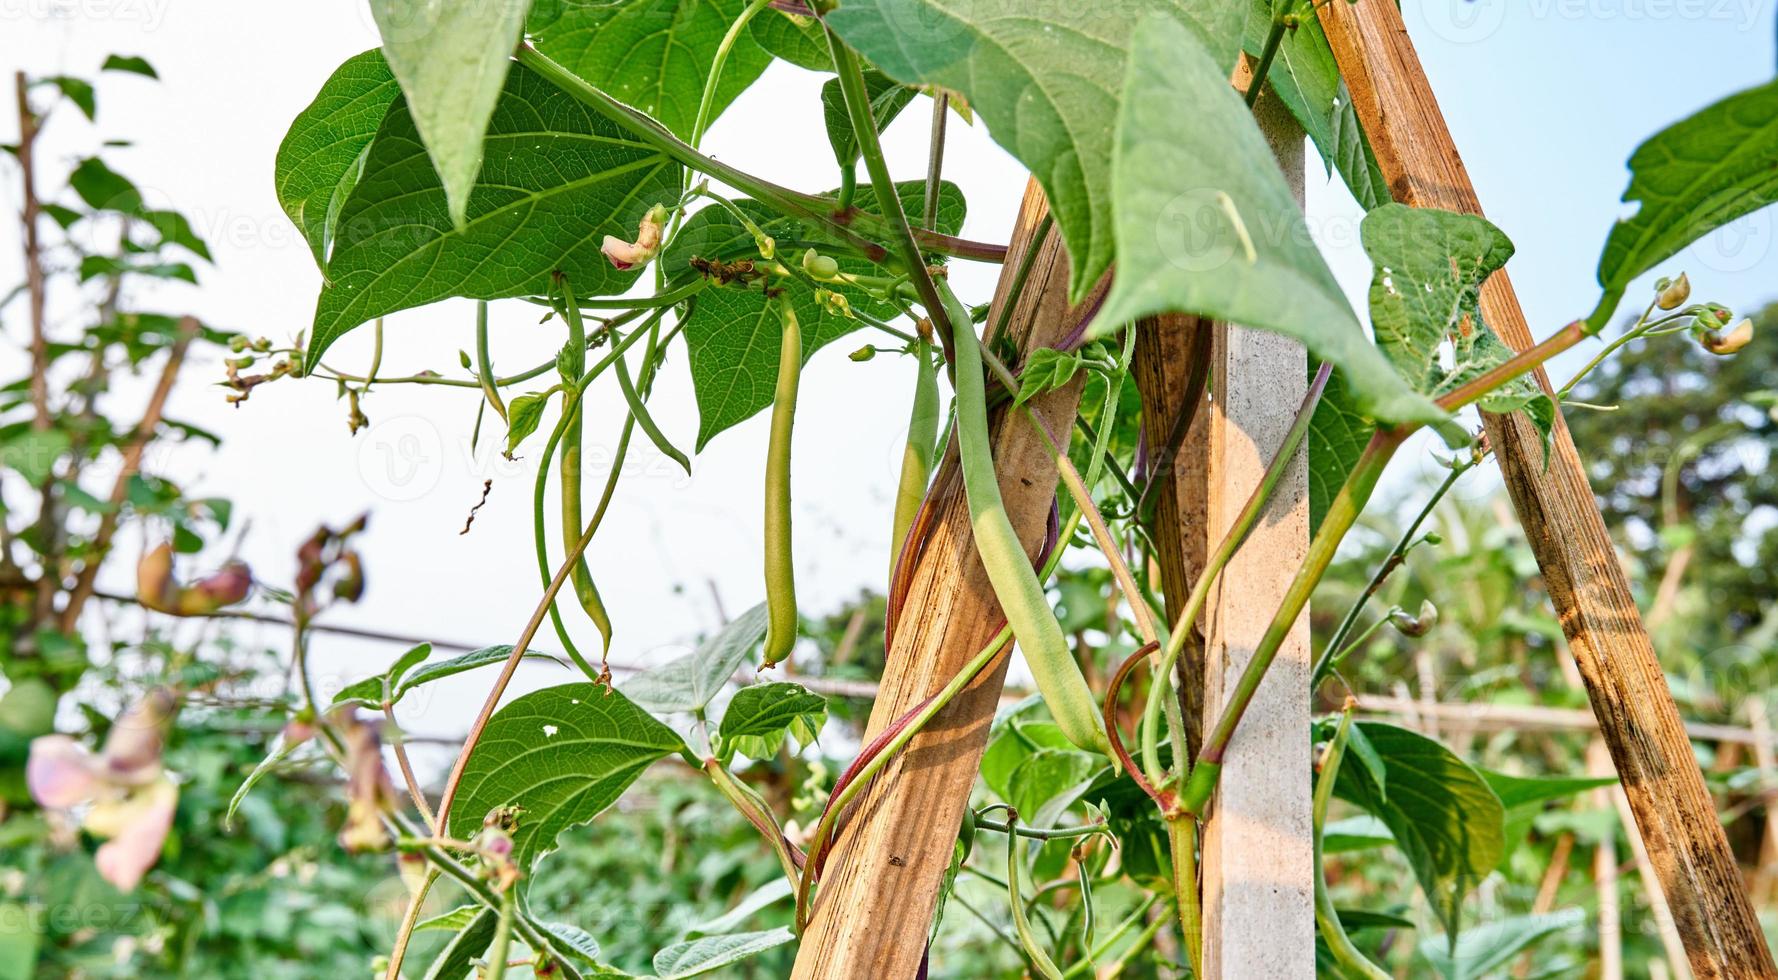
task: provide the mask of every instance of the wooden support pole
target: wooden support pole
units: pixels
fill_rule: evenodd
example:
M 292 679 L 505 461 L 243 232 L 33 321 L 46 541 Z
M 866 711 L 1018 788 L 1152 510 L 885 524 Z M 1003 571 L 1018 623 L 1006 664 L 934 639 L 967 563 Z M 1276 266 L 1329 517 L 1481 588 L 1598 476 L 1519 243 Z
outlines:
M 804 978 L 911 980 L 920 969 L 935 903 L 979 764 L 1006 670 L 1004 659 L 950 703 L 880 774 L 873 787 L 861 795 L 821 880 L 812 919 L 802 938 L 793 977 Z M 938 510 L 907 594 L 866 733 L 867 742 L 910 707 L 940 689 L 998 630 L 1003 618 L 975 548 L 954 448 L 948 449 L 930 492 Z M 1040 549 L 1058 478 L 1054 461 L 1027 420 L 1003 416 L 996 421 L 995 458 L 1008 514 L 1033 557 Z M 1065 303 L 1069 260 L 1054 232 L 1042 245 L 1007 328 L 1022 351 L 1057 344 L 1071 332 L 1094 300 L 1072 309 Z M 1007 300 L 1011 276 L 1048 207 L 1035 181 L 1029 184 L 988 322 L 994 323 Z M 1079 394 L 1078 382 L 1038 397 L 1031 404 L 1055 433 L 1071 431 Z
M 1539 436 L 1523 417 L 1485 416 L 1488 434 L 1516 509 L 1536 557 L 1581 676 L 1697 977 L 1772 978 L 1778 975 L 1672 697 L 1571 437 L 1559 415 L 1547 470 Z M 1384 0 L 1319 5 L 1320 19 L 1394 199 L 1403 203 L 1480 214 L 1480 205 L 1395 4 Z M 1521 350 L 1534 343 L 1506 273 L 1501 270 L 1483 286 L 1481 304 L 1488 322 L 1508 345 Z M 1549 381 L 1540 370 L 1536 379 L 1548 390 Z
M 1203 831 L 1204 971 L 1206 980 L 1315 976 L 1314 871 L 1311 822 L 1310 649 L 1306 608 L 1250 705 L 1224 759 L 1222 777 Z M 1301 344 L 1275 333 L 1219 324 L 1216 331 L 1209 438 L 1208 539 L 1219 542 L 1247 501 L 1293 423 L 1308 383 L 1307 356 Z M 1204 717 L 1213 721 L 1220 713 L 1225 693 L 1243 672 L 1307 552 L 1309 515 L 1305 448 L 1299 446 L 1297 460 L 1277 488 L 1266 513 L 1224 571 L 1212 594 L 1204 680 Z M 1303 185 L 1304 134 L 1276 99 L 1263 98 L 1255 114 L 1300 202 Z

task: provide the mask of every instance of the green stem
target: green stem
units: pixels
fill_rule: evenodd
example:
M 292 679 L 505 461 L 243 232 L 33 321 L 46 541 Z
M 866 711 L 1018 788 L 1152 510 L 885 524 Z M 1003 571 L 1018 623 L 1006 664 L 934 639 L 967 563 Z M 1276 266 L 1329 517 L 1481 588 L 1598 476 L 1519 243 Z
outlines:
M 547 439 L 539 461 L 533 496 L 533 517 L 534 545 L 540 579 L 546 587 L 550 577 L 547 540 L 548 530 L 545 507 L 546 491 L 551 461 L 572 417 L 579 409 L 579 399 L 572 391 L 565 393 L 563 414 Z M 588 678 L 597 682 L 603 676 L 585 658 L 571 638 L 564 624 L 557 604 L 552 596 L 548 613 L 553 628 L 569 657 Z M 625 446 L 620 442 L 619 451 Z
M 970 323 L 953 324 L 927 268 L 924 254 L 914 236 L 883 153 L 861 67 L 852 50 L 829 29 L 827 35 L 835 69 L 859 149 L 883 215 L 890 223 L 894 247 L 949 357 L 954 356 L 952 329 L 974 329 Z
M 1062 973 L 1048 953 L 1039 943 L 1031 928 L 1020 891 L 1020 873 L 1024 850 L 1021 836 L 1013 835 L 1007 844 L 1007 882 L 1015 933 L 1023 950 L 1032 963 L 1036 974 L 1048 980 L 1062 980 Z M 1008 821 L 1017 821 L 1017 812 L 1009 809 Z
M 1094 962 L 1101 956 L 1109 952 L 1111 948 L 1139 924 L 1146 920 L 1150 909 L 1161 899 L 1155 893 L 1148 893 L 1132 912 L 1121 921 L 1118 926 L 1092 946 L 1091 951 L 1087 957 L 1067 968 L 1063 975 L 1064 980 L 1079 976 L 1092 970 Z M 1147 941 L 1140 938 L 1130 948 L 1139 950 Z M 1150 940 L 1154 932 L 1145 930 Z M 1156 921 L 1164 921 L 1164 917 L 1158 917 Z
M 786 215 L 807 220 L 877 263 L 888 258 L 888 251 L 870 238 L 892 232 L 892 224 L 884 218 L 864 212 L 839 211 L 846 221 L 838 220 L 834 200 L 788 189 L 718 161 L 682 141 L 651 117 L 617 100 L 538 51 L 527 42 L 521 42 L 515 54 L 516 60 L 574 99 L 625 129 L 645 144 L 688 167 L 711 176 Z M 1004 261 L 1004 248 L 972 242 L 924 229 L 915 233 L 925 247 L 942 254 L 988 262 Z
M 1179 809 L 1188 814 L 1201 813 L 1215 787 L 1229 742 L 1265 674 L 1333 558 L 1338 546 L 1368 501 L 1382 472 L 1408 432 L 1407 428 L 1376 431 L 1325 514 L 1305 558 L 1268 627 L 1226 701 L 1222 712 L 1201 750 L 1179 798 Z
M 771 0 L 752 0 L 731 25 L 718 45 L 707 73 L 689 144 L 694 147 L 701 145 L 701 139 L 706 131 L 715 99 L 716 90 L 728 56 L 740 33 L 755 16 L 769 4 Z
M 1256 104 L 1271 66 L 1277 54 L 1287 27 L 1286 15 L 1294 4 L 1294 0 L 1283 0 L 1281 8 L 1273 18 L 1259 58 L 1255 64 L 1250 82 L 1244 97 L 1247 107 L 1251 110 Z
M 976 825 L 978 831 L 987 831 L 1046 841 L 1078 838 L 1106 832 L 1108 826 L 1102 822 L 1078 826 L 1045 828 L 1040 828 L 1020 826 L 1011 821 L 1002 822 L 978 818 Z
M 1442 499 L 1464 473 L 1479 463 L 1479 457 L 1473 455 L 1468 459 L 1455 462 L 1446 476 L 1404 531 L 1324 647 L 1322 655 L 1314 665 L 1310 685 L 1312 692 L 1344 654 L 1344 649 L 1362 642 L 1363 636 L 1349 644 L 1346 640 L 1369 601 L 1374 597 L 1383 583 L 1401 563 L 1416 540 L 1421 527 Z
M 1341 925 L 1326 883 L 1323 865 L 1323 831 L 1330 801 L 1352 722 L 1352 711 L 1350 702 L 1342 715 L 1336 734 L 1325 751 L 1320 771 L 1316 778 L 1312 810 L 1312 830 L 1315 885 L 1315 915 L 1317 927 L 1332 956 L 1350 975 L 1369 980 L 1390 980 L 1390 975 L 1368 959 L 1354 944 Z
M 1167 821 L 1170 851 L 1172 858 L 1178 917 L 1189 963 L 1194 977 L 1203 977 L 1203 946 L 1201 900 L 1198 878 L 1197 853 L 1197 823 L 1194 818 Z
M 1325 362 L 1307 391 L 1296 418 L 1256 487 L 1199 575 L 1177 621 L 1169 634 L 1165 651 L 1152 680 L 1142 722 L 1142 753 L 1145 769 L 1152 783 L 1159 785 L 1163 777 L 1158 758 L 1159 728 L 1163 707 L 1179 657 L 1207 601 L 1212 586 L 1263 514 L 1307 433 L 1331 373 L 1331 366 Z M 1185 771 L 1182 757 L 1174 762 L 1183 775 Z
M 783 871 L 793 888 L 798 884 L 800 876 L 790 843 L 784 836 L 769 808 L 761 798 L 731 773 L 715 757 L 704 761 L 703 769 L 718 789 L 731 803 L 765 838 L 780 862 Z
M 477 301 L 476 324 L 477 378 L 487 402 L 493 408 L 504 422 L 507 418 L 507 410 L 503 399 L 499 392 L 492 369 L 489 336 L 488 305 L 487 301 Z
M 516 902 L 513 889 L 510 887 L 501 893 L 501 899 L 496 931 L 487 956 L 487 971 L 485 975 L 490 980 L 497 980 L 506 976 L 516 909 Z
M 1658 295 L 1650 303 L 1636 323 L 1623 334 L 1608 343 L 1559 389 L 1556 396 L 1558 402 L 1565 400 L 1573 388 L 1614 352 L 1626 344 L 1647 333 L 1653 325 L 1647 321 L 1660 300 Z

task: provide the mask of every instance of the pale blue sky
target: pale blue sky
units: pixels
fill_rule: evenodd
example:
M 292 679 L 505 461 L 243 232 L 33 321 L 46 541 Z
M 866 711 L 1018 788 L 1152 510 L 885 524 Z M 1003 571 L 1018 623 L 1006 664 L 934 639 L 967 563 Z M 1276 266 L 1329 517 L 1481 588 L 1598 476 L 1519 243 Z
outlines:
M 1592 272 L 1627 178 L 1623 161 L 1643 138 L 1694 109 L 1774 75 L 1773 8 L 1768 0 L 1405 0 L 1407 19 L 1488 213 L 1519 245 L 1510 270 L 1539 336 L 1591 310 L 1597 295 Z M 305 328 L 313 309 L 318 273 L 271 196 L 271 159 L 289 122 L 341 60 L 376 43 L 368 15 L 354 0 L 290 4 L 184 0 L 19 0 L 0 4 L 0 50 L 7 70 L 90 74 L 108 51 L 146 55 L 161 69 L 163 85 L 110 75 L 100 89 L 100 132 L 137 143 L 114 158 L 158 202 L 187 211 L 218 254 L 200 289 L 172 288 L 145 305 L 192 310 L 219 324 L 286 339 Z M 244 551 L 273 582 L 288 579 L 292 548 L 318 520 L 341 522 L 373 506 L 367 603 L 340 619 L 475 642 L 509 642 L 537 598 L 529 544 L 530 471 L 466 454 L 474 401 L 434 390 L 384 389 L 365 404 L 374 428 L 353 439 L 328 384 L 279 382 L 237 411 L 223 407 L 218 389 L 190 383 L 179 395 L 176 411 L 226 435 L 221 453 L 187 452 L 162 464 L 197 490 L 234 496 L 254 528 Z M 664 656 L 716 621 L 712 588 L 731 614 L 760 599 L 759 466 L 766 435 L 759 418 L 715 440 L 686 482 L 645 445 L 592 559 L 619 622 L 614 657 L 632 661 Z M 879 587 L 912 368 L 887 357 L 858 366 L 843 357 L 860 339 L 836 344 L 806 372 L 795 470 L 798 567 L 806 612 L 823 613 L 863 587 Z M 817 104 L 818 77 L 779 65 L 715 126 L 705 144 L 728 160 L 810 190 L 834 183 Z M 1696 296 L 1741 306 L 1778 298 L 1778 261 L 1769 212 L 1672 263 L 1691 272 Z M 1024 175 L 981 131 L 955 125 L 947 172 L 969 195 L 971 238 L 1005 240 Z M 386 371 L 451 370 L 470 337 L 469 305 L 450 303 L 390 318 Z M 1345 286 L 1361 299 L 1370 271 L 1356 245 L 1356 209 L 1311 173 L 1310 215 Z M 521 367 L 549 357 L 556 343 L 529 308 L 504 303 L 495 312 L 498 363 Z M 470 677 L 407 709 L 406 721 L 419 732 L 460 730 L 483 682 Z M 329 640 L 319 654 L 326 687 L 379 668 L 397 649 Z M 663 376 L 656 416 L 685 447 L 696 426 L 681 355 Z M 887 135 L 893 165 L 909 177 L 923 169 L 926 113 L 916 106 Z M 60 128 L 45 157 L 63 166 L 90 145 L 91 131 L 77 121 Z M 425 458 L 420 483 L 393 484 L 388 467 L 416 444 Z M 0 280 L 17 278 L 16 223 L 0 225 Z M 977 266 L 957 273 L 966 299 L 986 299 L 995 270 Z M 368 360 L 368 330 L 337 344 L 328 359 L 349 366 Z M 488 476 L 498 483 L 471 536 L 456 533 Z M 592 417 L 613 420 L 622 403 L 607 391 Z M 215 359 L 192 367 L 197 382 L 221 378 Z M 591 457 L 614 426 L 591 426 Z M 546 669 L 515 688 L 560 681 Z M 18 305 L 6 310 L 6 330 L 21 331 Z M 594 645 L 590 626 L 576 624 L 584 646 Z

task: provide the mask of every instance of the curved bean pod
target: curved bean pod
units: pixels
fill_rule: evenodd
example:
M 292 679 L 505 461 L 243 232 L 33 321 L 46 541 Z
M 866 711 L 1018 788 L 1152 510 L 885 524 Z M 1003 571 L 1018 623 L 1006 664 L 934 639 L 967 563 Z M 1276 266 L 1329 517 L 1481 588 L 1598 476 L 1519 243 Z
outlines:
M 979 345 L 964 309 L 947 285 L 940 285 L 954 322 L 964 325 L 952 336 L 956 353 L 956 411 L 961 465 L 976 546 L 995 592 L 1047 706 L 1066 737 L 1080 748 L 1111 755 L 1110 746 L 1095 699 L 1071 651 L 1030 561 L 1005 512 L 992 456 L 992 441 L 988 429 L 982 360 Z

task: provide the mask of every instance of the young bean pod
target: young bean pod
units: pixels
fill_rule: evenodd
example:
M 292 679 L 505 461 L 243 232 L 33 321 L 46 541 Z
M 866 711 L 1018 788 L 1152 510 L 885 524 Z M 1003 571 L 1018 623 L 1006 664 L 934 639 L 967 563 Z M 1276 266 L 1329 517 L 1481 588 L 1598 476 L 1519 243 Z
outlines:
M 916 383 L 894 510 L 891 544 L 891 575 L 907 534 L 921 506 L 932 471 L 939 418 L 939 397 L 931 345 L 925 334 L 923 320 L 921 340 L 915 345 L 916 365 Z
M 982 357 L 966 311 L 946 284 L 940 284 L 953 323 L 958 325 L 953 337 L 956 354 L 956 422 L 962 471 L 976 546 L 994 590 L 1048 708 L 1067 739 L 1081 748 L 1110 755 L 1110 746 L 1097 705 L 1045 595 L 1044 590 L 1004 510 L 992 456 L 992 443 L 987 422 Z
M 768 625 L 764 645 L 762 669 L 773 667 L 791 654 L 799 628 L 792 555 L 791 498 L 791 443 L 802 355 L 802 342 L 796 314 L 787 295 L 779 299 L 782 326 L 782 344 L 772 412 L 766 469 L 764 520 L 764 563 Z
M 560 469 L 563 546 L 572 551 L 582 533 L 582 469 L 583 423 L 580 410 L 581 391 L 573 389 L 565 400 L 564 410 L 569 420 L 563 433 Z M 585 369 L 586 336 L 580 310 L 567 278 L 559 277 L 563 318 L 570 334 L 558 364 L 565 385 L 574 386 Z M 602 656 L 608 655 L 613 631 L 608 612 L 591 575 L 590 568 L 584 556 L 577 560 L 571 579 L 577 600 L 599 632 L 602 640 Z

